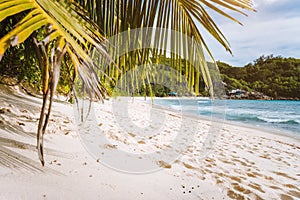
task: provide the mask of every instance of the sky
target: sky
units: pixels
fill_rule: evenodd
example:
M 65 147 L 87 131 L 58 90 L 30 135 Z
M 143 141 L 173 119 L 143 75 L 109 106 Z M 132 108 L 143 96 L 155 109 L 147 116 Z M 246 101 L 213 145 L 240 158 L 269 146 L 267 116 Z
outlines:
M 206 34 L 204 36 L 209 47 L 215 59 L 225 62 L 233 66 L 239 66 L 241 67 L 257 59 L 262 55 L 269 55 L 300 58 L 300 0 L 254 0 L 254 7 L 258 12 L 246 11 L 247 17 L 232 11 L 226 11 L 240 21 L 244 25 L 242 26 L 222 16 L 209 11 L 215 21 L 219 26 L 221 30 L 226 37 L 230 44 L 233 56 L 228 52 L 211 37 Z

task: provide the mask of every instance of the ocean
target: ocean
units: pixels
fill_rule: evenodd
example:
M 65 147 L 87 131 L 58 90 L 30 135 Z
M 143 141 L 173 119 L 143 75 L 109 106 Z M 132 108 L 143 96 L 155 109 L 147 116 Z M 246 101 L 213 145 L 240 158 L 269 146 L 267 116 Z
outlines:
M 212 118 L 224 119 L 228 121 L 232 121 L 260 127 L 271 128 L 278 132 L 285 134 L 294 134 L 300 137 L 300 101 L 268 100 L 213 100 L 202 98 L 167 98 L 165 99 L 155 99 L 154 104 L 186 113 L 194 114 L 208 117 L 214 119 Z

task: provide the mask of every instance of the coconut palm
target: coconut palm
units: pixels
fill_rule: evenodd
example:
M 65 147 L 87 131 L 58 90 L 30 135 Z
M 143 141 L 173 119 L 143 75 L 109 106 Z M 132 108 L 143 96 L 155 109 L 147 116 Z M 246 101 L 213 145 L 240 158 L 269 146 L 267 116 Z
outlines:
M 178 81 L 187 78 L 190 89 L 198 93 L 200 76 L 202 77 L 212 95 L 213 85 L 204 56 L 204 49 L 211 55 L 199 29 L 199 25 L 203 26 L 212 36 L 224 46 L 226 50 L 230 51 L 229 44 L 205 9 L 209 8 L 239 23 L 237 20 L 225 13 L 221 7 L 244 14 L 241 10 L 246 9 L 253 10 L 251 0 L 108 0 L 66 0 L 62 1 L 54 0 L 0 0 L 0 22 L 10 16 L 23 15 L 22 19 L 15 25 L 13 29 L 0 39 L 0 60 L 8 48 L 22 43 L 31 36 L 36 46 L 36 53 L 42 74 L 43 86 L 43 103 L 39 122 L 37 138 L 37 146 L 40 160 L 44 166 L 43 149 L 43 137 L 50 115 L 52 101 L 60 73 L 61 63 L 66 53 L 72 62 L 73 73 L 82 80 L 83 89 L 91 97 L 95 96 L 102 100 L 107 94 L 105 80 L 118 80 L 122 74 L 140 63 L 164 63 L 167 57 L 171 58 L 172 65 L 179 73 Z M 141 49 L 121 55 L 117 59 L 113 57 L 120 49 L 116 48 L 109 52 L 111 46 L 117 46 L 114 42 L 118 42 L 121 38 L 108 42 L 108 46 L 104 45 L 105 38 L 111 37 L 124 31 L 131 31 L 139 28 L 146 28 L 147 38 L 153 38 L 153 49 Z M 113 64 L 103 69 L 100 65 L 95 65 L 95 60 L 91 59 L 89 52 L 97 55 L 97 63 L 102 64 L 113 59 Z M 183 63 L 179 61 L 182 51 L 189 59 L 190 67 L 183 69 Z M 150 65 L 146 65 L 143 75 L 147 81 L 154 71 Z M 168 44 L 175 51 L 169 55 L 165 49 Z M 168 34 L 171 29 L 184 35 L 178 35 Z M 126 41 L 126 43 L 137 45 L 142 41 Z M 155 31 L 146 27 L 162 28 Z M 192 38 L 193 42 L 189 42 L 185 36 Z M 133 73 L 131 77 L 137 77 Z
M 101 100 L 105 94 L 105 89 L 99 81 L 94 70 L 94 65 L 88 54 L 88 49 L 92 46 L 99 51 L 102 56 L 109 57 L 101 44 L 103 37 L 99 32 L 95 24 L 87 18 L 83 18 L 85 11 L 78 5 L 70 1 L 59 1 L 37 0 L 33 1 L 25 0 L 1 0 L 0 5 L 0 21 L 10 16 L 20 14 L 25 15 L 15 26 L 12 30 L 0 39 L 0 57 L 1 59 L 6 49 L 24 42 L 27 38 L 33 35 L 35 43 L 37 47 L 37 55 L 42 74 L 43 86 L 43 103 L 38 127 L 37 142 L 39 157 L 44 166 L 43 149 L 43 138 L 50 115 L 53 94 L 56 89 L 59 77 L 61 61 L 66 51 L 73 62 L 74 74 L 78 74 L 85 84 L 86 91 L 93 91 Z M 49 99 L 48 111 L 45 110 Z

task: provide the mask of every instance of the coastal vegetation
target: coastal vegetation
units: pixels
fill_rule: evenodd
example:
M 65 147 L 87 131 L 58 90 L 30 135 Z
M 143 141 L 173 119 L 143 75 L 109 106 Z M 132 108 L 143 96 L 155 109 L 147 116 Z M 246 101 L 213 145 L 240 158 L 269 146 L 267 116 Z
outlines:
M 253 92 L 258 92 L 268 96 L 274 99 L 300 99 L 300 59 L 294 58 L 285 58 L 278 56 L 268 55 L 270 56 L 262 56 L 257 59 L 251 63 L 248 64 L 243 67 L 233 67 L 223 62 L 218 62 L 218 66 L 223 80 L 226 85 L 227 94 L 232 90 L 238 89 L 243 90 L 250 93 Z
M 103 100 L 110 93 L 109 88 L 115 84 L 123 74 L 129 72 L 133 81 L 136 76 L 131 70 L 137 66 L 144 66 L 142 77 L 144 88 L 147 83 L 150 87 L 149 77 L 154 75 L 156 70 L 151 67 L 152 60 L 163 64 L 167 57 L 170 56 L 172 67 L 181 72 L 183 69 L 181 63 L 176 63 L 182 51 L 192 64 L 185 72 L 185 76 L 180 76 L 178 80 L 187 78 L 189 90 L 199 94 L 199 83 L 202 78 L 210 94 L 213 95 L 213 84 L 209 72 L 209 68 L 204 57 L 205 50 L 212 56 L 196 24 L 203 26 L 226 50 L 230 51 L 228 42 L 206 10 L 208 8 L 240 24 L 240 22 L 223 11 L 220 7 L 235 11 L 245 15 L 242 9 L 253 10 L 252 1 L 236 0 L 212 1 L 203 0 L 199 1 L 173 0 L 158 1 L 148 0 L 114 0 L 110 1 L 80 0 L 73 1 L 41 0 L 5 0 L 0 2 L 0 49 L 1 71 L 6 75 L 10 73 L 16 76 L 19 82 L 23 80 L 30 86 L 34 86 L 42 92 L 43 101 L 38 128 L 37 143 L 40 161 L 44 164 L 43 151 L 43 137 L 49 120 L 54 93 L 58 87 L 64 93 L 71 91 L 76 96 L 74 88 L 78 89 L 90 98 L 96 98 Z M 153 49 L 145 48 L 130 49 L 131 45 L 139 47 L 142 42 L 154 43 Z M 139 38 L 137 33 L 132 30 L 144 28 L 146 37 Z M 125 31 L 131 36 L 123 39 L 119 34 Z M 125 48 L 125 53 L 114 59 L 114 56 Z M 181 33 L 181 35 L 170 34 L 170 29 Z M 135 85 L 133 84 L 126 85 L 128 92 Z M 112 42 L 106 39 L 118 35 Z M 146 27 L 160 28 L 158 32 Z M 167 46 L 171 47 L 173 53 L 167 52 Z M 193 43 L 188 41 L 187 37 L 192 38 Z M 78 81 L 79 83 L 76 88 L 73 84 Z M 120 41 L 124 42 L 118 47 Z
M 237 90 L 249 94 L 242 97 L 245 99 L 260 99 L 264 98 L 269 99 L 300 99 L 300 59 L 294 58 L 286 58 L 279 56 L 275 56 L 271 55 L 267 56 L 262 55 L 252 62 L 244 66 L 234 67 L 224 62 L 217 61 L 217 63 L 224 86 L 226 95 L 230 96 L 231 91 Z M 162 85 L 151 83 L 150 87 L 148 83 L 145 88 L 140 88 L 136 90 L 135 95 L 143 95 L 146 93 L 147 97 L 151 95 L 150 88 L 154 96 L 160 97 L 173 96 L 172 92 L 169 88 Z M 210 96 L 205 86 L 204 80 L 200 76 L 199 85 L 199 96 Z M 178 87 L 176 92 L 178 96 L 191 96 L 196 94 L 190 93 L 183 93 L 184 89 Z M 181 72 L 183 76 L 187 68 L 185 60 L 180 60 L 183 66 Z M 165 75 L 170 81 L 172 77 L 170 71 L 166 70 Z M 166 65 L 170 66 L 170 59 L 166 58 Z M 179 81 L 177 84 L 180 85 Z

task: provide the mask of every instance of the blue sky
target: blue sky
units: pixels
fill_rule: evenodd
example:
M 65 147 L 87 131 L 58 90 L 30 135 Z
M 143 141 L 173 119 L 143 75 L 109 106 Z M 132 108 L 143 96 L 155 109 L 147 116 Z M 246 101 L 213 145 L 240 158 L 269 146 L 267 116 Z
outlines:
M 263 55 L 268 55 L 272 54 L 275 56 L 280 55 L 284 57 L 293 57 L 300 58 L 300 0 L 254 0 L 255 4 L 255 9 L 259 12 L 246 12 L 248 17 L 229 11 L 227 11 L 244 24 L 241 26 L 236 23 L 219 15 L 211 13 L 215 21 L 219 26 L 229 42 L 234 55 L 232 56 L 220 45 L 205 33 L 204 36 L 215 59 L 223 61 L 234 66 L 243 66 Z

